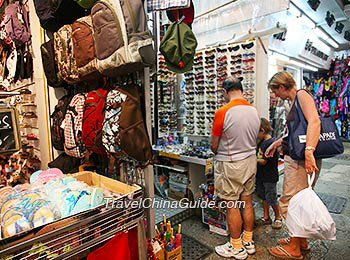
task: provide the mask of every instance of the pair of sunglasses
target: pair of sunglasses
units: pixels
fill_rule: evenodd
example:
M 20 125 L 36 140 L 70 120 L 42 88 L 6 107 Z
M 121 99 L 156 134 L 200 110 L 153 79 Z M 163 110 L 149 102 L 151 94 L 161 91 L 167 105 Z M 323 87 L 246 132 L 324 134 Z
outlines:
M 253 58 L 244 60 L 243 59 L 243 63 L 246 63 L 255 62 L 255 60 L 256 59 Z
M 234 59 L 242 58 L 242 54 L 237 54 L 239 55 L 231 55 L 231 59 L 236 60 Z
M 222 53 L 227 52 L 227 48 L 222 48 L 224 49 L 219 48 L 216 48 L 216 51 L 220 53 Z
M 239 47 L 241 46 L 237 45 L 233 47 L 228 47 L 228 48 L 230 52 L 235 51 L 237 51 L 241 48 Z
M 238 59 L 234 61 L 229 62 L 233 65 L 238 64 L 240 64 L 242 61 L 242 59 Z
M 254 42 L 250 42 L 252 43 L 245 44 L 241 44 L 241 47 L 246 50 L 246 49 L 250 49 L 254 46 Z
M 253 53 L 247 53 L 243 54 L 243 57 L 255 57 L 255 53 L 251 52 Z

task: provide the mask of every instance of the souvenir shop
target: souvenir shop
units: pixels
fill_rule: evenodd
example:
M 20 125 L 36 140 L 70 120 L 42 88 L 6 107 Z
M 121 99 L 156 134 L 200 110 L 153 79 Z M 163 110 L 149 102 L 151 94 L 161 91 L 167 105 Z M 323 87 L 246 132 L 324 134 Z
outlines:
M 326 18 L 316 16 L 327 8 L 322 4 L 315 8 L 301 0 L 271 0 L 267 7 L 263 0 L 213 1 L 192 0 L 172 1 L 136 0 L 0 1 L 2 18 L 0 28 L 1 51 L 0 86 L 0 259 L 108 259 L 147 259 L 203 259 L 206 253 L 196 257 L 190 245 L 197 243 L 181 229 L 181 222 L 194 215 L 211 231 L 224 236 L 228 235 L 225 210 L 215 208 L 173 208 L 138 206 L 145 197 L 160 203 L 179 201 L 185 198 L 189 201 L 214 200 L 214 155 L 210 149 L 211 128 L 216 110 L 225 104 L 222 82 L 229 76 L 241 79 L 245 98 L 257 108 L 261 117 L 268 118 L 273 125 L 275 138 L 282 135 L 289 104 L 275 98 L 267 89 L 267 81 L 277 71 L 286 70 L 292 73 L 300 88 L 307 88 L 314 96 L 320 112 L 335 117 L 340 134 L 346 141 L 349 137 L 348 107 L 350 103 L 349 46 L 349 27 L 345 22 L 340 33 L 331 28 L 330 20 L 339 27 L 337 11 L 332 10 Z M 283 174 L 283 159 L 279 167 Z

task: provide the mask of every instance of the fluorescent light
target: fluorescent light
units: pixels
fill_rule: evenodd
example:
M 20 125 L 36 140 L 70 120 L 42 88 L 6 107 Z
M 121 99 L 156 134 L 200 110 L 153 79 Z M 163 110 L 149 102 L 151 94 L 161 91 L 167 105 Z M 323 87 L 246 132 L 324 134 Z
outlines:
M 318 71 L 318 68 L 308 65 L 305 65 L 306 70 L 307 69 L 315 72 Z
M 289 9 L 288 10 L 292 15 L 296 17 L 300 17 L 301 15 L 301 13 L 298 8 L 297 8 L 292 4 L 291 4 Z
M 316 27 L 314 26 L 316 26 L 314 22 L 304 14 L 302 14 L 302 16 L 298 19 L 301 19 L 303 25 L 304 25 L 312 29 Z
M 326 40 L 328 41 L 327 42 L 335 48 L 337 48 L 335 49 L 339 48 L 339 44 L 332 39 L 330 38 Z
M 305 63 L 304 65 L 303 63 L 293 60 L 288 61 L 292 64 L 293 64 L 300 67 L 305 67 Z
M 295 60 L 291 60 L 288 62 L 299 67 L 307 69 L 313 71 L 318 71 L 318 68 L 314 67 L 310 65 L 305 64 Z
M 288 56 L 274 52 L 273 55 L 276 59 L 283 61 L 289 61 L 290 59 Z
M 317 27 L 315 30 L 316 35 L 320 38 L 321 38 L 330 45 L 335 48 L 338 48 L 339 46 L 340 45 L 336 42 L 324 32 L 324 31 Z
M 325 32 L 318 27 L 316 28 L 315 29 L 315 33 L 316 33 L 318 37 L 320 37 L 325 40 L 327 40 L 329 37 Z

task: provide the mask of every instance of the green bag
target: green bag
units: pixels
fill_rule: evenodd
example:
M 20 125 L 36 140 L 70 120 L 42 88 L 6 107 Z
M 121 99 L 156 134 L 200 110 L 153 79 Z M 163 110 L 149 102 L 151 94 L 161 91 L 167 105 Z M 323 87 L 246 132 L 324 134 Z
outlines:
M 194 34 L 189 26 L 183 23 L 174 22 L 174 23 L 170 25 L 165 34 L 160 44 L 160 51 L 163 55 L 167 64 L 169 70 L 178 73 L 183 73 L 188 71 L 192 69 L 194 60 L 194 57 L 197 45 L 197 41 Z
M 75 1 L 82 7 L 86 9 L 88 9 L 92 8 L 92 6 L 98 1 L 96 0 L 73 0 Z

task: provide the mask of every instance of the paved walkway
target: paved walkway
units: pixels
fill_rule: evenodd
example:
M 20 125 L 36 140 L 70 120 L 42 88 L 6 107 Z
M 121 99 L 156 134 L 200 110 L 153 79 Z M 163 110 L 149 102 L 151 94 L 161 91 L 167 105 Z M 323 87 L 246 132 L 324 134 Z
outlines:
M 348 201 L 344 209 L 341 214 L 331 214 L 337 226 L 337 241 L 330 241 L 310 240 L 311 252 L 304 257 L 305 260 L 346 260 L 350 259 L 350 144 L 345 144 L 345 151 L 344 155 L 338 158 L 327 159 L 323 161 L 323 164 L 320 177 L 315 188 L 316 192 L 321 192 L 346 198 Z M 288 233 L 285 227 L 278 231 L 274 230 L 269 226 L 259 227 L 254 230 L 254 237 L 257 248 L 257 252 L 254 256 L 249 256 L 248 260 L 271 260 L 276 258 L 269 255 L 268 248 L 276 245 L 276 240 L 280 238 L 287 237 Z M 229 238 L 208 232 L 208 226 L 202 224 L 200 218 L 193 218 L 183 222 L 183 232 L 188 235 L 193 237 L 213 249 L 216 246 L 227 242 Z M 255 210 L 256 218 L 262 217 L 263 213 L 261 203 L 259 203 Z M 213 260 L 226 259 L 218 256 L 215 252 L 204 260 Z M 279 195 L 281 190 L 283 181 L 282 176 L 278 185 Z

